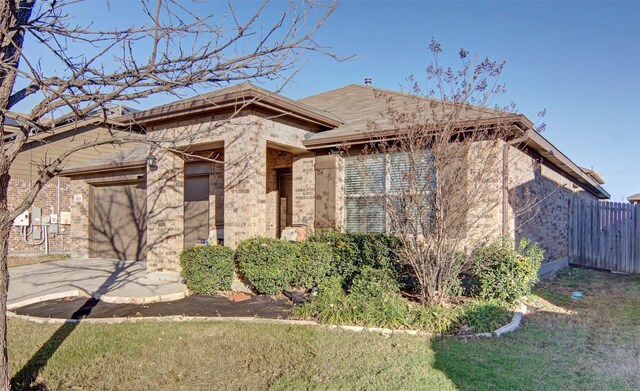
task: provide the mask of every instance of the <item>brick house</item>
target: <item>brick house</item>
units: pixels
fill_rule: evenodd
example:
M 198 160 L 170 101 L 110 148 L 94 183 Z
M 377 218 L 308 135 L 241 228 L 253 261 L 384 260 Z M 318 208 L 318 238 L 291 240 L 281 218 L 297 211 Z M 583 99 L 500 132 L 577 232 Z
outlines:
M 352 168 L 352 157 L 334 153 L 336 148 L 347 144 L 353 147 L 371 141 L 366 130 L 371 120 L 384 125 L 385 102 L 371 86 L 351 85 L 296 101 L 249 84 L 245 83 L 211 93 L 142 111 L 123 118 L 145 128 L 147 137 L 158 144 L 171 142 L 172 149 L 141 146 L 66 168 L 64 175 L 69 178 L 72 196 L 72 257 L 103 257 L 146 260 L 149 271 L 177 270 L 179 253 L 186 247 L 205 242 L 218 242 L 233 248 L 242 240 L 255 236 L 278 237 L 284 227 L 303 226 L 310 230 L 327 229 L 386 232 L 384 211 L 364 210 L 363 203 L 353 202 L 352 185 L 357 179 Z M 568 257 L 569 202 L 575 196 L 602 199 L 610 197 L 599 181 L 580 168 L 533 129 L 533 124 L 524 115 L 512 115 L 507 118 L 520 135 L 518 144 L 502 140 L 494 145 L 495 151 L 508 158 L 496 170 L 495 193 L 496 206 L 487 215 L 483 229 L 510 232 L 517 237 L 527 237 L 541 244 L 549 261 Z M 514 213 L 509 194 L 524 190 L 535 197 L 539 213 L 532 214 L 522 221 Z M 401 101 L 409 96 L 388 91 Z
M 114 117 L 133 112 L 128 107 L 113 108 L 108 117 L 106 126 L 99 116 L 91 116 L 82 120 L 72 120 L 64 116 L 56 120 L 51 132 L 31 134 L 27 143 L 23 147 L 10 168 L 10 179 L 8 191 L 8 208 L 13 209 L 27 196 L 39 174 L 39 165 L 57 158 L 68 149 L 87 143 L 111 138 L 112 132 L 129 132 L 130 127 L 113 121 Z M 64 224 L 60 216 L 71 211 L 71 182 L 69 178 L 59 176 L 50 181 L 39 193 L 30 211 L 29 219 L 24 226 L 14 225 L 10 237 L 9 250 L 11 254 L 28 253 L 44 253 L 46 247 L 49 252 L 69 252 L 71 248 L 70 225 Z M 80 151 L 70 156 L 66 163 L 72 165 L 76 165 L 103 155 L 110 155 L 120 147 L 110 145 L 104 145 Z M 5 119 L 3 141 L 10 142 L 20 130 L 20 123 L 9 115 Z M 52 225 L 50 220 L 52 215 L 55 216 Z M 49 224 L 45 231 L 42 224 Z

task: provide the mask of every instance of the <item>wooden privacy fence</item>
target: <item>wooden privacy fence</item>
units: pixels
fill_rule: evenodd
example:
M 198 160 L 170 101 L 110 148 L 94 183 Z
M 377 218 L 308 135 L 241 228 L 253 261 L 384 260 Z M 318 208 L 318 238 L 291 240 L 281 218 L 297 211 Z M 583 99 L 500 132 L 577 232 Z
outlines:
M 640 204 L 633 205 L 624 203 L 592 201 L 574 197 L 571 201 L 569 229 L 569 259 L 570 263 L 583 266 L 604 269 L 616 272 L 633 273 L 640 273 Z

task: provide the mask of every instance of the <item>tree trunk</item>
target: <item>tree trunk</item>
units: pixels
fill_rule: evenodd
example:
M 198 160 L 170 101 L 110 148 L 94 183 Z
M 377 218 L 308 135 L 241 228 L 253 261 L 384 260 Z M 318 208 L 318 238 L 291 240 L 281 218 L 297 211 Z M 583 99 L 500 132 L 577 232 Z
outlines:
M 6 312 L 7 306 L 7 295 L 9 283 L 8 264 L 8 246 L 11 227 L 12 223 L 8 218 L 9 213 L 7 199 L 9 182 L 10 176 L 7 173 L 0 175 L 0 351 L 0 390 L 9 391 L 10 387 L 8 361 L 7 324 Z

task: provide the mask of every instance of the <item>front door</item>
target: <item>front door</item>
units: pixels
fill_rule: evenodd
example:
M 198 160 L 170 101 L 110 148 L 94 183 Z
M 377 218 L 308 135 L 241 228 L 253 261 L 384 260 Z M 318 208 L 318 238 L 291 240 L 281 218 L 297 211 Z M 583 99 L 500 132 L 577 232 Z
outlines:
M 209 175 L 203 175 L 201 176 L 189 176 L 185 177 L 184 188 L 184 249 L 198 244 L 203 244 L 209 235 Z
M 278 171 L 278 213 L 279 219 L 278 236 L 279 238 L 283 229 L 292 225 L 292 212 L 293 190 L 292 182 L 293 184 L 291 169 Z

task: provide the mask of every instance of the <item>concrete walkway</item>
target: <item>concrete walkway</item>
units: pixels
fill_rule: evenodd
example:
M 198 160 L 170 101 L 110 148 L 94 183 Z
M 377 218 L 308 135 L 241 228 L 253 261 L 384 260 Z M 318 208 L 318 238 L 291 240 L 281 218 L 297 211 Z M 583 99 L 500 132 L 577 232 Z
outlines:
M 187 296 L 187 286 L 181 283 L 164 280 L 157 274 L 147 274 L 145 262 L 124 261 L 105 259 L 73 259 L 54 262 L 9 268 L 10 280 L 8 298 L 9 305 L 30 300 L 35 300 L 43 296 L 58 295 L 68 292 L 78 291 L 111 303 L 145 303 L 176 300 Z

